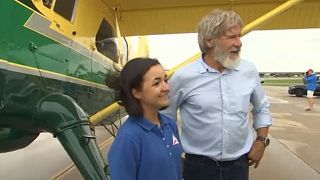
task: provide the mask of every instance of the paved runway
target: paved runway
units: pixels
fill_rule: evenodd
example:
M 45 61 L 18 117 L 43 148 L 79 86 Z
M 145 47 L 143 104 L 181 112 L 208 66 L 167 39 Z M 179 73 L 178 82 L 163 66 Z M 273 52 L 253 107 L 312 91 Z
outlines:
M 257 169 L 250 168 L 250 180 L 267 180 L 271 179 L 278 180 L 320 180 L 320 174 L 320 98 L 315 98 L 315 110 L 310 112 L 305 112 L 304 110 L 307 102 L 306 98 L 299 98 L 287 95 L 287 87 L 264 87 L 270 99 L 273 125 L 270 129 L 271 140 L 271 144 L 266 150 L 264 157 Z M 61 146 L 56 139 L 53 139 L 51 135 L 44 133 L 34 142 L 26 148 L 18 151 L 0 154 L 0 179 L 11 180 L 33 180 L 56 179 L 72 180 L 75 179 L 83 179 Z M 113 139 L 101 128 L 97 128 L 98 141 L 101 146 L 101 150 L 104 158 Z
M 272 137 L 270 146 L 266 150 L 264 157 L 258 169 L 251 168 L 250 179 L 257 180 L 265 180 L 269 179 L 282 180 L 299 180 L 303 179 L 308 180 L 320 180 L 320 119 L 320 97 L 315 98 L 315 110 L 307 113 L 305 110 L 307 103 L 306 97 L 301 98 L 287 95 L 287 87 L 265 87 L 266 92 L 270 99 L 273 125 L 270 129 L 270 134 Z

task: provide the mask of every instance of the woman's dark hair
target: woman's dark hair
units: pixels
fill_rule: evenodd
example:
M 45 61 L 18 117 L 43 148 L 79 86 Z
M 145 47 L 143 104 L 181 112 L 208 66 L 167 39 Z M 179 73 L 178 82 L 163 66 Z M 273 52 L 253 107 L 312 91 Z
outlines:
M 132 93 L 132 89 L 134 89 L 141 90 L 143 82 L 144 76 L 149 69 L 153 66 L 160 64 L 158 60 L 157 59 L 147 58 L 136 58 L 131 60 L 123 67 L 123 68 L 120 74 L 119 81 L 119 91 L 117 95 L 116 99 L 120 105 L 124 106 L 128 114 L 134 116 L 143 116 L 143 110 L 141 105 L 139 101 L 134 97 Z

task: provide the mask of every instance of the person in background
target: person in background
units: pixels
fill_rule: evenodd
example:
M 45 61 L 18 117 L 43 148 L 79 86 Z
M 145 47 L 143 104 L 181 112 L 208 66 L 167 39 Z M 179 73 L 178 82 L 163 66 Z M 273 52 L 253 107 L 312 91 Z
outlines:
M 177 126 L 175 121 L 164 115 L 159 113 L 159 109 L 168 106 L 169 102 L 168 96 L 169 90 L 166 74 L 163 68 L 156 59 L 144 58 L 137 58 L 128 62 L 124 67 L 120 74 L 119 82 L 120 84 L 118 88 L 120 89 L 118 96 L 119 104 L 125 107 L 125 109 L 129 116 L 125 123 L 121 127 L 114 141 L 108 154 L 108 163 L 110 171 L 111 180 L 181 180 L 182 168 L 181 158 L 182 152 Z
M 269 144 L 268 133 L 268 129 L 271 125 L 271 121 L 269 103 L 260 82 L 260 77 L 253 63 L 240 59 L 240 52 L 242 44 L 240 38 L 243 25 L 241 17 L 235 11 L 228 11 L 214 10 L 205 16 L 198 25 L 198 42 L 203 55 L 198 59 L 175 72 L 169 81 L 170 89 L 170 106 L 162 112 L 177 121 L 177 111 L 179 108 L 182 121 L 182 134 L 181 139 L 183 148 L 185 152 L 185 160 L 183 172 L 183 180 L 248 180 L 249 165 L 253 165 L 257 168 L 266 148 Z M 256 138 L 250 126 L 249 115 L 249 107 L 250 103 L 252 104 L 253 126 L 257 134 Z
M 306 83 L 307 94 L 308 104 L 308 108 L 304 109 L 307 111 L 311 111 L 312 110 L 314 105 L 313 100 L 313 96 L 315 89 L 316 91 L 317 83 L 317 77 L 315 73 L 314 73 L 312 69 L 308 69 L 307 73 L 306 71 L 306 77 L 305 75 L 304 80 Z

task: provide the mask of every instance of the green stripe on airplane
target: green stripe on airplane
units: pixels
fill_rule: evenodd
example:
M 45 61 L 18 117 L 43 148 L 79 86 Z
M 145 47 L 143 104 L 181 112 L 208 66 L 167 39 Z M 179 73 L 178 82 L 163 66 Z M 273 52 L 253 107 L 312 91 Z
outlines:
M 4 7 L 0 17 L 2 25 L 0 27 L 1 40 L 0 45 L 0 59 L 3 59 L 13 63 L 40 69 L 93 82 L 105 85 L 105 76 L 111 73 L 104 67 L 89 58 L 67 46 L 56 41 L 24 26 L 28 20 L 35 12 L 14 1 L 1 1 L 0 5 Z M 11 13 L 13 12 L 20 12 L 18 13 Z M 111 67 L 107 69 L 112 69 Z

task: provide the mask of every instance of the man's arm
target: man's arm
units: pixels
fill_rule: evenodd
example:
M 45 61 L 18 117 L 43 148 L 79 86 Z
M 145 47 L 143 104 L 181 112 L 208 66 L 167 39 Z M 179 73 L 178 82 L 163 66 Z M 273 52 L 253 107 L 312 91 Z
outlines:
M 255 140 L 251 149 L 248 156 L 250 161 L 249 162 L 249 166 L 254 165 L 254 168 L 257 168 L 261 159 L 262 159 L 266 145 L 260 140 Z M 256 130 L 257 134 L 257 138 L 258 136 L 263 137 L 267 137 L 268 135 L 268 127 L 263 127 L 265 128 L 260 128 Z
M 177 121 L 177 111 L 179 107 L 181 99 L 181 90 L 180 83 L 182 83 L 183 82 L 179 82 L 178 77 L 175 76 L 175 73 L 170 79 L 168 83 L 169 83 L 170 90 L 169 95 L 169 107 L 168 107 L 160 112 L 168 116 L 174 120 Z
M 259 136 L 264 138 L 268 136 L 268 130 L 272 123 L 271 121 L 270 108 L 270 104 L 265 94 L 260 82 L 260 78 L 258 74 L 258 72 L 257 71 L 255 76 L 256 80 L 256 84 L 250 100 L 253 106 L 252 112 L 253 116 L 253 126 L 257 133 L 257 137 Z M 255 168 L 257 168 L 261 159 L 262 159 L 264 151 L 266 147 L 266 145 L 260 140 L 255 140 L 252 146 L 248 156 L 250 161 L 248 165 L 254 165 Z

